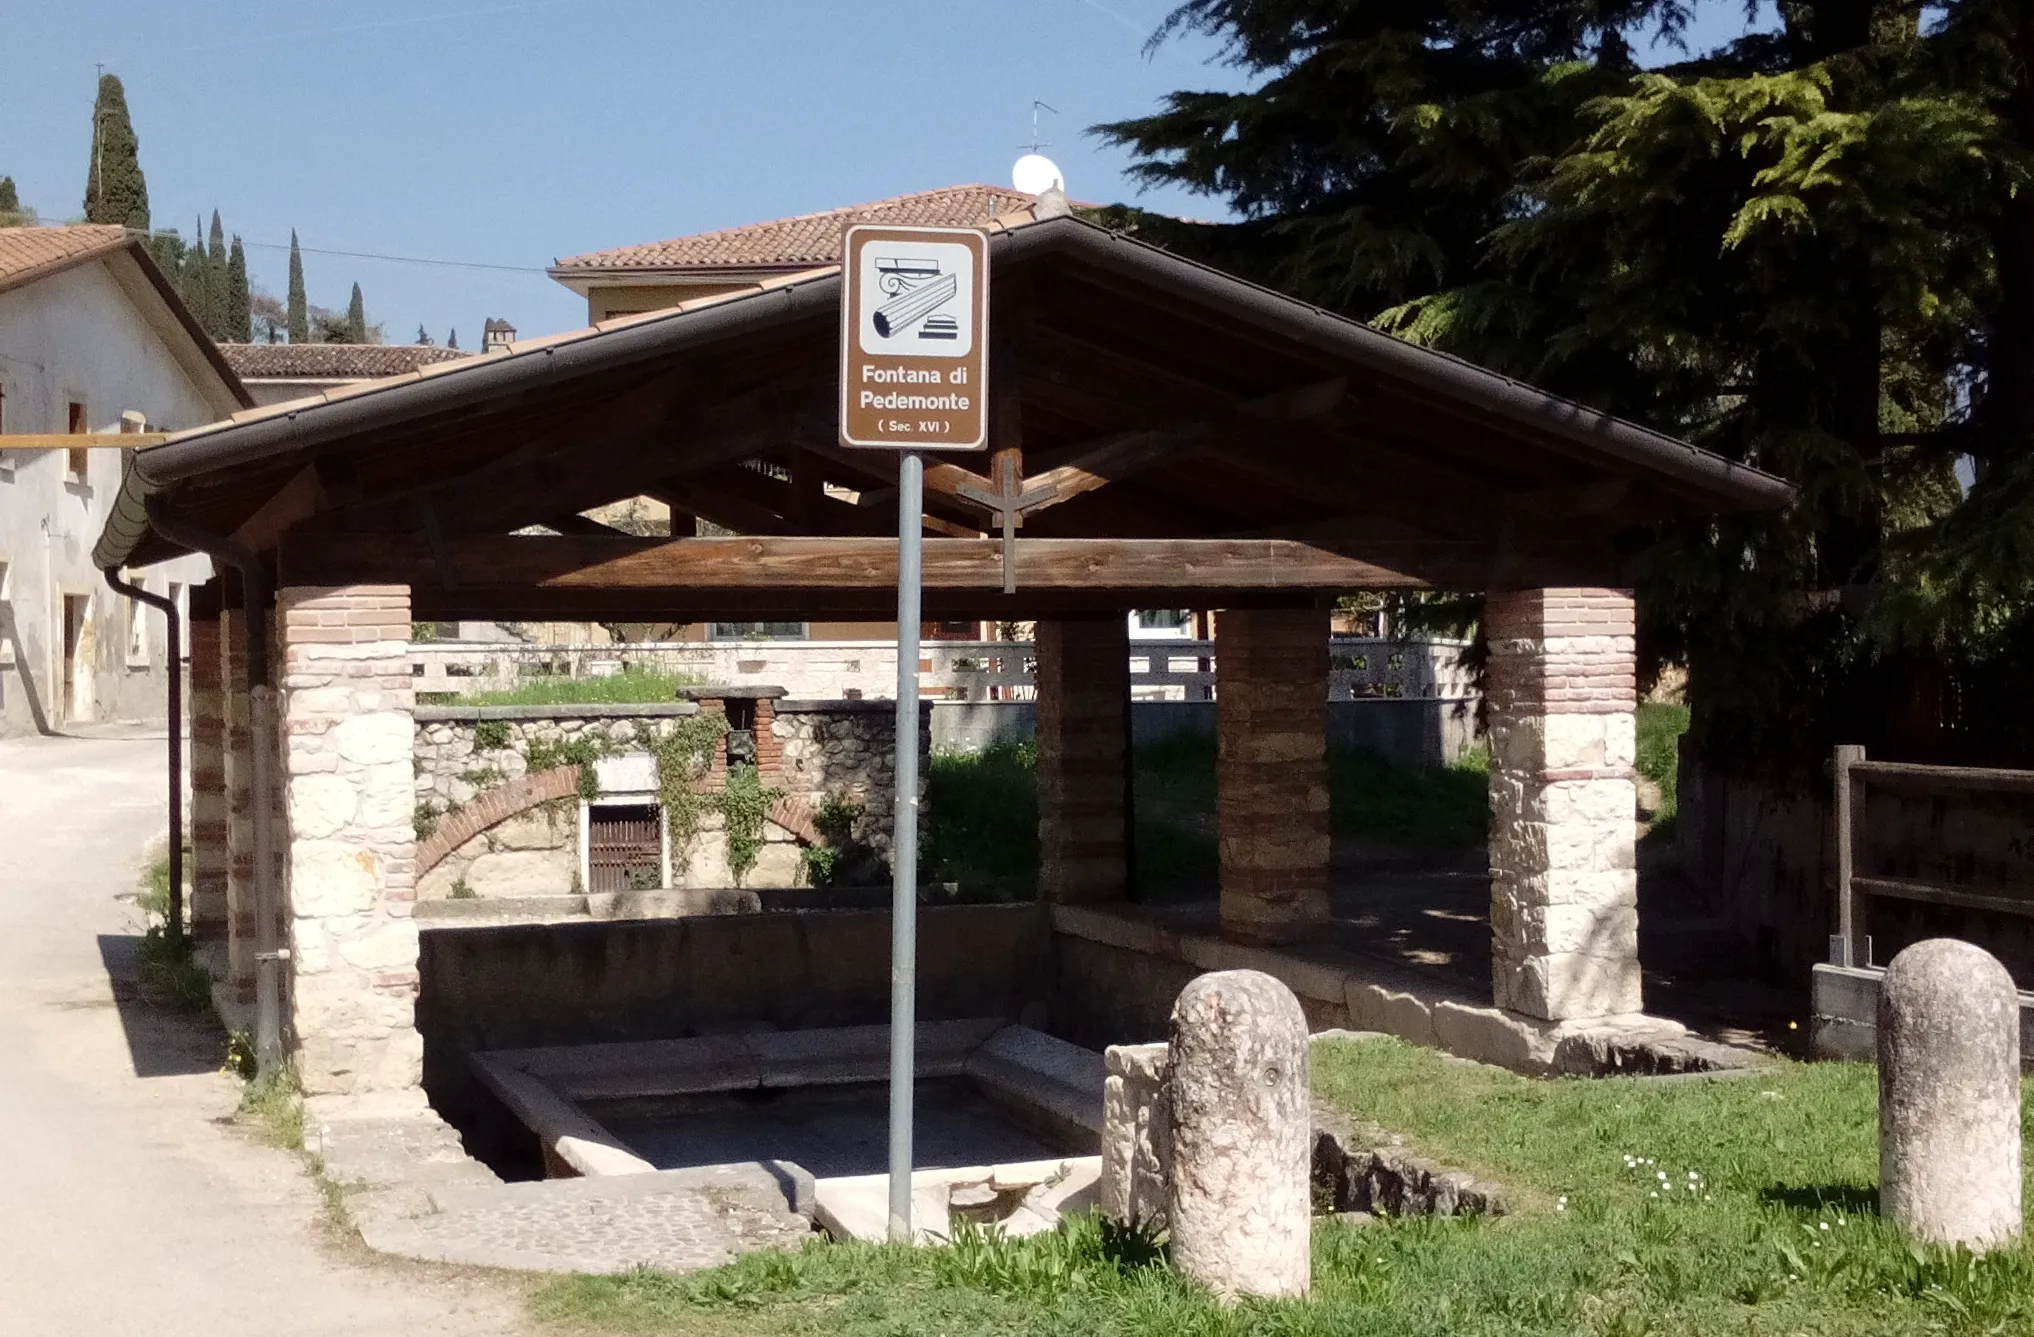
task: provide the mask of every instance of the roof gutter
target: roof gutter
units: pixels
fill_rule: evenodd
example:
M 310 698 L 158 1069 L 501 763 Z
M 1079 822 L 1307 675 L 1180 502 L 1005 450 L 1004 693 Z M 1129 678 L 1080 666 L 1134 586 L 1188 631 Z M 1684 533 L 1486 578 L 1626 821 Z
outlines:
M 1067 217 L 1002 231 L 990 239 L 998 254 L 1016 259 L 1070 247 L 1105 270 L 1132 279 L 1174 285 L 1234 309 L 1249 323 L 1379 370 L 1523 426 L 1544 430 L 1552 427 L 1611 456 L 1660 471 L 1706 491 L 1732 496 L 1743 509 L 1780 508 L 1795 500 L 1799 489 L 1785 480 L 1682 441 L 1329 312 L 1074 217 Z

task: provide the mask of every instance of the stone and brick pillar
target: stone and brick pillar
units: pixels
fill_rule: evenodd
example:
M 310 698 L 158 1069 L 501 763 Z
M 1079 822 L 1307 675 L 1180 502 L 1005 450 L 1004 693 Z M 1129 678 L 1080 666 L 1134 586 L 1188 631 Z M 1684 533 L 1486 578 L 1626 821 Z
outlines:
M 201 945 L 223 949 L 228 939 L 228 815 L 225 769 L 225 704 L 222 671 L 219 584 L 214 581 L 191 590 L 187 635 L 190 650 L 188 692 L 191 806 L 191 914 L 193 939 Z
M 1557 588 L 1491 594 L 1486 601 L 1487 703 L 1492 754 L 1490 847 L 1494 994 L 1498 1006 L 1556 1022 L 1638 1012 L 1642 1009 L 1635 876 L 1635 609 L 1629 590 Z
M 255 998 L 256 890 L 255 883 L 252 717 L 246 658 L 244 608 L 228 606 L 219 614 L 218 635 L 222 704 L 222 772 L 226 828 L 227 980 L 235 1000 L 251 1004 Z
M 278 717 L 286 795 L 286 887 L 293 969 L 291 1016 L 299 1077 L 307 1094 L 411 1088 L 421 1080 L 422 1041 L 414 1025 L 418 981 L 418 933 L 412 914 L 415 892 L 413 681 L 409 662 L 410 600 L 405 586 L 350 586 L 330 588 L 285 588 L 276 595 L 281 666 Z
M 1299 940 L 1327 921 L 1330 839 L 1326 752 L 1329 620 L 1325 608 L 1228 610 L 1217 613 L 1216 641 L 1217 793 L 1221 932 L 1232 941 L 1273 944 Z
M 1128 810 L 1129 676 L 1127 617 L 1117 613 L 1090 618 L 1040 619 L 1036 633 L 1036 735 L 1041 895 L 1052 902 L 1077 903 L 1123 899 L 1128 893 L 1130 814 Z

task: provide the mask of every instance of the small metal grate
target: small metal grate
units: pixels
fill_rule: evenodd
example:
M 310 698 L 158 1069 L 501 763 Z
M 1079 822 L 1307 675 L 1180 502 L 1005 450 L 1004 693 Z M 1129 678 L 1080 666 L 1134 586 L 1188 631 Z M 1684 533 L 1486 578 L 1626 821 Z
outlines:
M 596 893 L 657 888 L 663 884 L 661 810 L 657 804 L 595 805 L 588 812 L 588 846 L 589 890 Z

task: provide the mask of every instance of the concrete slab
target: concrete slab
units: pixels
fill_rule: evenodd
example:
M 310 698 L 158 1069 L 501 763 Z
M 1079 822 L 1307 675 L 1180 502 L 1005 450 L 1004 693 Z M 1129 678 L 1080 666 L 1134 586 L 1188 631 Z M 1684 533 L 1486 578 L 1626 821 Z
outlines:
M 680 1272 L 721 1265 L 755 1249 L 795 1248 L 810 1235 L 810 1222 L 788 1207 L 785 1188 L 765 1166 L 728 1167 L 710 1175 L 682 1172 L 595 1179 L 562 1179 L 444 1192 L 427 1212 L 362 1222 L 362 1238 L 377 1251 L 423 1260 L 469 1266 L 552 1272 L 619 1273 L 641 1265 Z
M 836 1240 L 881 1243 L 888 1238 L 888 1175 L 883 1174 L 822 1179 L 816 1183 L 814 1221 Z M 935 1244 L 948 1242 L 949 1182 L 943 1171 L 923 1171 L 913 1175 L 912 1216 L 914 1243 Z M 975 1167 L 983 1177 L 989 1173 L 987 1167 Z
M 1104 1062 L 1100 1054 L 1030 1028 L 1014 1025 L 1000 1029 L 969 1056 L 964 1071 L 989 1093 L 1001 1095 L 1007 1103 L 1042 1114 L 1084 1143 L 1100 1137 L 1103 1123 Z

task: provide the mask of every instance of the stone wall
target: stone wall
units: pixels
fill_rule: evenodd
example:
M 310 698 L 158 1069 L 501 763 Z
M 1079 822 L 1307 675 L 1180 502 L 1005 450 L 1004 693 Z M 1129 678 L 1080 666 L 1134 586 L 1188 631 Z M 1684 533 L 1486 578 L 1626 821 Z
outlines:
M 783 770 L 781 784 L 791 798 L 803 800 L 816 809 L 827 797 L 854 804 L 863 809 L 853 833 L 887 859 L 893 827 L 894 766 L 896 705 L 895 701 L 780 700 L 775 703 L 774 731 L 780 744 Z M 921 702 L 919 741 L 921 798 L 931 751 L 931 706 Z
M 1635 785 L 1635 614 L 1629 591 L 1573 587 L 1496 593 L 1486 601 L 1485 629 L 1489 647 L 1487 694 L 1492 757 L 1490 781 L 1493 963 L 1493 985 L 1498 1006 L 1553 1021 L 1637 1013 L 1642 1009 L 1637 937 Z
M 894 702 L 767 702 L 769 737 L 758 740 L 759 777 L 785 794 L 765 829 L 765 846 L 742 884 L 762 888 L 791 888 L 804 882 L 803 847 L 813 836 L 812 816 L 831 798 L 860 807 L 853 835 L 887 859 L 892 821 Z M 606 748 L 633 749 L 641 737 L 667 738 L 689 717 L 719 704 L 709 701 L 635 705 L 515 707 L 420 707 L 416 713 L 415 801 L 422 828 L 473 808 L 484 796 L 524 787 L 531 744 L 555 746 L 593 738 Z M 581 884 L 579 799 L 546 793 L 511 808 L 424 869 L 417 890 L 421 898 L 558 896 L 586 890 Z M 692 888 L 732 887 L 723 819 L 707 810 L 687 846 L 672 849 L 673 885 Z M 929 709 L 921 725 L 921 761 L 930 755 Z M 711 789 L 724 782 L 725 766 L 714 764 L 703 782 Z
M 886 909 L 845 909 L 598 923 L 428 929 L 423 936 L 418 1023 L 426 1038 L 426 1082 L 437 1108 L 459 1122 L 471 1111 L 474 1094 L 464 1055 L 476 1050 L 684 1037 L 748 1022 L 792 1029 L 887 1022 L 889 1014 L 890 916 Z M 1047 922 L 1039 905 L 922 907 L 919 918 L 918 1016 L 925 1021 L 996 1016 L 1040 1022 L 1049 981 Z
M 408 589 L 397 585 L 281 589 L 276 599 L 282 706 L 278 718 L 286 817 L 285 902 L 291 914 L 292 1024 L 299 1077 L 307 1094 L 399 1089 L 416 1085 L 420 1075 L 421 1041 L 414 1027 L 418 940 L 414 918 L 415 838 L 412 822 L 412 680 L 407 659 L 410 624 Z

